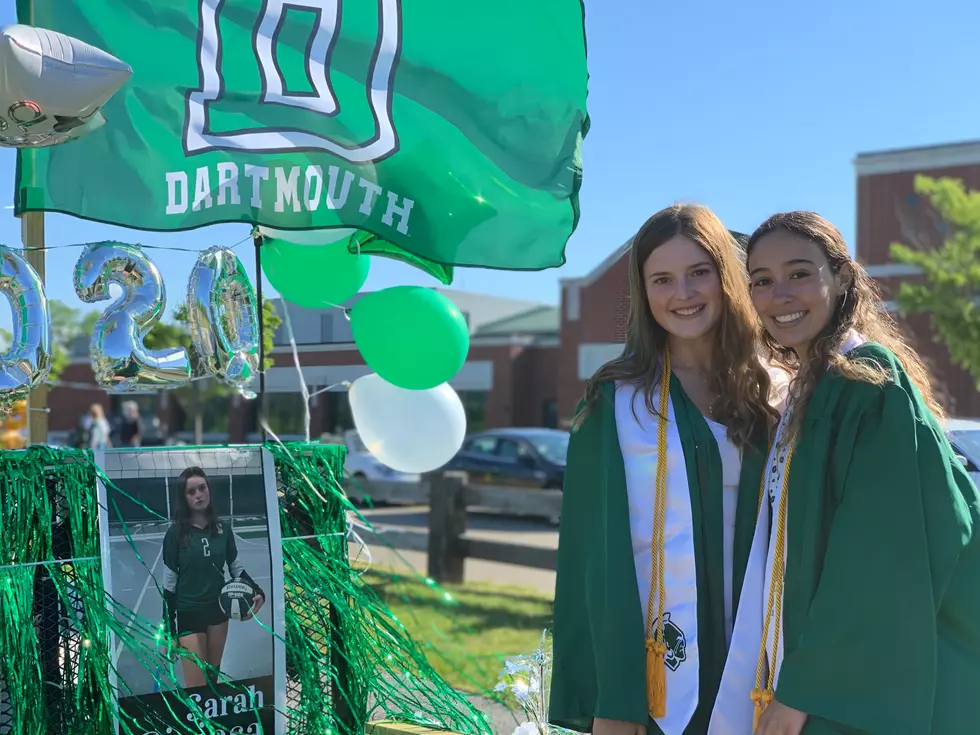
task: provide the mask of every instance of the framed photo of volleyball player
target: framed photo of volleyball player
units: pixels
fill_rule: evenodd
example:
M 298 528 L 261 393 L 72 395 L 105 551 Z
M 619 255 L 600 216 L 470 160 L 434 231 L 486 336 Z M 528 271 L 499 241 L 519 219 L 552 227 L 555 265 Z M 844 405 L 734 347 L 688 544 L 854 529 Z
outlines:
M 112 680 L 118 716 L 133 732 L 162 733 L 205 721 L 228 732 L 285 733 L 286 679 L 282 549 L 273 458 L 263 447 L 212 448 L 123 449 L 100 452 L 96 458 L 108 481 L 99 484 L 103 576 L 117 622 L 111 634 Z

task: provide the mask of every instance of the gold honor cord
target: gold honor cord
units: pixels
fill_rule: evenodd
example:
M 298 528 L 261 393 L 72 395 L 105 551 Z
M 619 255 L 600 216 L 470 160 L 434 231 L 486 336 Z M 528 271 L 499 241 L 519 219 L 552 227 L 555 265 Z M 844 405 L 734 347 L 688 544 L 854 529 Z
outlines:
M 774 696 L 774 689 L 777 657 L 779 646 L 784 583 L 787 506 L 788 485 L 791 461 L 795 444 L 794 440 L 790 445 L 786 456 L 776 520 L 776 537 L 772 572 L 756 674 L 756 685 L 750 695 L 754 705 L 753 733 L 758 728 L 759 720 Z M 773 650 L 770 658 L 768 655 L 767 644 L 769 632 L 774 624 Z M 765 489 L 768 474 L 764 472 L 760 494 L 760 508 L 766 497 Z
M 666 713 L 666 672 L 665 657 L 667 650 L 663 626 L 665 599 L 665 538 L 665 525 L 667 465 L 667 432 L 670 379 L 671 372 L 669 349 L 665 348 L 663 358 L 660 392 L 657 438 L 658 452 L 655 493 L 653 532 L 651 541 L 652 557 L 652 569 L 646 628 L 646 665 L 648 706 L 650 716 L 655 719 L 664 717 Z M 655 591 L 658 596 L 656 618 L 654 614 Z

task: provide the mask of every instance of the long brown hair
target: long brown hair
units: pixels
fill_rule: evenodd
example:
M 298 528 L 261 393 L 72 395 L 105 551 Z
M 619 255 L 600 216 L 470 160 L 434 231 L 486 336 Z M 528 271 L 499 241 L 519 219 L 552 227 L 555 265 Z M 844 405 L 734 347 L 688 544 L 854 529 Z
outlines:
M 204 470 L 199 467 L 193 466 L 185 469 L 178 477 L 175 501 L 173 505 L 173 519 L 178 529 L 178 540 L 181 548 L 186 548 L 189 542 L 193 515 L 186 496 L 186 489 L 188 480 L 195 477 L 204 479 L 208 486 L 209 494 L 211 490 L 210 483 Z M 220 523 L 215 508 L 214 499 L 211 495 L 210 503 L 205 511 L 206 523 L 205 529 L 210 537 L 216 536 L 220 530 Z
M 791 385 L 791 394 L 797 406 L 791 419 L 789 436 L 794 436 L 799 427 L 812 391 L 821 377 L 829 371 L 849 379 L 881 385 L 890 378 L 881 367 L 867 360 L 851 360 L 840 354 L 840 349 L 852 329 L 864 338 L 882 345 L 894 353 L 926 403 L 939 420 L 943 418 L 945 412 L 935 399 L 928 371 L 916 353 L 906 342 L 896 324 L 887 313 L 876 285 L 859 263 L 851 259 L 844 238 L 834 225 L 816 213 L 804 211 L 775 214 L 765 221 L 749 238 L 746 249 L 748 255 L 764 236 L 781 230 L 818 245 L 835 275 L 848 265 L 851 276 L 843 294 L 834 307 L 831 318 L 811 344 L 807 355 L 799 356 L 792 350 L 781 346 L 767 331 L 763 331 L 763 343 L 771 359 L 797 371 Z
M 716 396 L 712 409 L 713 416 L 728 428 L 728 436 L 739 447 L 748 446 L 763 428 L 767 430 L 778 416 L 769 404 L 770 379 L 757 357 L 758 339 L 757 319 L 750 300 L 745 270 L 742 266 L 740 246 L 710 209 L 696 205 L 676 205 L 660 211 L 648 219 L 633 238 L 629 251 L 629 290 L 630 302 L 625 344 L 621 355 L 602 366 L 587 382 L 582 406 L 572 426 L 577 428 L 597 400 L 601 383 L 617 381 L 633 384 L 644 392 L 647 410 L 655 414 L 654 396 L 661 377 L 661 358 L 667 343 L 668 332 L 653 318 L 648 301 L 643 274 L 644 264 L 654 250 L 676 236 L 685 237 L 705 250 L 718 270 L 723 295 L 720 319 L 714 334 L 713 363 L 709 386 Z

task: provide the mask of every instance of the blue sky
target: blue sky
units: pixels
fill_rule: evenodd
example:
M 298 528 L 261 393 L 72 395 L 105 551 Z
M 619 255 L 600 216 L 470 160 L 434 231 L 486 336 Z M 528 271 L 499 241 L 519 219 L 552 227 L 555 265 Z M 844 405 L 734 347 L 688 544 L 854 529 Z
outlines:
M 634 232 L 649 214 L 677 200 L 698 201 L 715 209 L 729 227 L 748 232 L 772 212 L 802 208 L 817 210 L 836 223 L 850 241 L 854 235 L 855 183 L 852 162 L 856 152 L 980 138 L 980 95 L 978 91 L 980 4 L 959 0 L 938 0 L 925 4 L 908 0 L 828 0 L 806 4 L 767 0 L 701 0 L 684 4 L 644 0 L 587 0 L 592 130 L 585 143 L 581 225 L 568 245 L 566 267 L 535 273 L 512 273 L 470 269 L 457 271 L 455 288 L 558 303 L 558 278 L 583 275 Z M 52 246 L 107 239 L 193 249 L 235 244 L 249 235 L 247 226 L 221 226 L 170 235 L 127 231 L 56 215 L 47 215 L 47 245 Z M 60 250 L 48 254 L 48 296 L 78 306 L 70 276 L 78 250 Z M 195 255 L 154 251 L 153 256 L 170 286 L 170 303 L 180 298 Z M 403 283 L 432 283 L 427 277 L 399 263 L 376 259 L 366 288 L 375 289 Z M 0 201 L 12 204 L 15 154 L 0 149 Z M 0 210 L 0 243 L 19 244 L 20 226 L 10 210 Z M 15 21 L 12 1 L 0 8 L 0 26 Z M 250 250 L 242 249 L 243 260 L 251 268 Z

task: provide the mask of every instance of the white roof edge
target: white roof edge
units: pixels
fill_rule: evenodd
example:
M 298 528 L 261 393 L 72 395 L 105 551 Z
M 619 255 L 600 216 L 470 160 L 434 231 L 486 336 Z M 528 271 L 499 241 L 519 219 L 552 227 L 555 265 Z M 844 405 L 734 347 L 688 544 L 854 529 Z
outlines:
M 852 160 L 857 177 L 896 173 L 917 172 L 940 168 L 980 165 L 980 140 L 938 145 L 860 153 Z
M 626 242 L 620 245 L 590 271 L 586 275 L 574 280 L 582 287 L 586 287 L 594 283 L 617 263 L 620 259 L 628 250 L 633 239 L 631 236 Z

